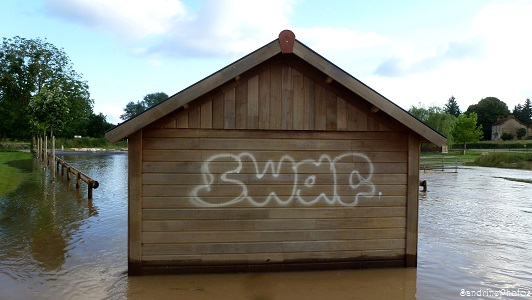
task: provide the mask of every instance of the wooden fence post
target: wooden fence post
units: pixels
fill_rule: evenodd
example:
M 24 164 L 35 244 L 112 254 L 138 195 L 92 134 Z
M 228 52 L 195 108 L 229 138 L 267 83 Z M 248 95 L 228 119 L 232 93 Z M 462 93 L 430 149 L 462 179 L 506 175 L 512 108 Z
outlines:
M 48 143 L 47 137 L 45 134 L 44 141 L 44 164 L 45 168 L 47 167 L 48 163 L 47 146 L 47 141 Z
M 38 160 L 40 161 L 41 145 L 41 138 L 39 137 L 37 137 L 36 155 Z
M 51 139 L 51 147 L 52 167 L 55 162 L 56 162 L 55 155 L 55 136 L 52 136 Z M 52 168 L 52 178 L 54 182 L 56 178 L 56 168 Z
M 93 194 L 92 192 L 93 186 L 93 182 L 91 179 L 88 183 L 88 199 L 92 199 Z

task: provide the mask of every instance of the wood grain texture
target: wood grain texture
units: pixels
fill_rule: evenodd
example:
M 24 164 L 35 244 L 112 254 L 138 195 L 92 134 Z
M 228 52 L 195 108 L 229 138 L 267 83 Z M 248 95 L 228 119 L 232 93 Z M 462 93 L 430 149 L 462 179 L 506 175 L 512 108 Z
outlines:
M 224 118 L 225 114 L 224 107 L 224 101 L 223 94 L 219 94 L 213 98 L 212 103 L 212 112 L 213 110 L 212 117 L 212 128 L 215 129 L 223 129 L 224 127 Z
M 140 129 L 176 110 L 186 104 L 204 95 L 205 93 L 219 87 L 231 79 L 253 68 L 270 59 L 280 52 L 279 44 L 276 40 L 255 51 L 252 55 L 247 56 L 228 66 L 171 97 L 166 101 L 133 119 L 118 126 L 106 133 L 106 138 L 113 142 L 119 141 Z
M 128 242 L 128 273 L 131 275 L 140 275 L 142 271 L 142 251 L 141 247 L 142 239 L 141 235 L 142 229 L 142 130 L 139 130 L 130 136 L 128 144 L 132 151 L 129 151 L 128 156 Z
M 352 262 L 362 260 L 384 260 L 410 266 L 417 265 L 419 145 L 423 139 L 442 141 L 430 128 L 425 128 L 385 99 L 322 58 L 305 49 L 296 41 L 294 53 L 276 57 L 270 55 L 277 52 L 270 47 L 235 64 L 235 70 L 226 69 L 199 83 L 126 126 L 111 131 L 109 139 L 130 132 L 129 185 L 129 263 L 132 274 L 141 270 L 146 263 L 163 266 L 210 266 L 233 264 L 264 264 L 269 261 L 281 264 L 323 262 Z M 142 124 L 141 131 L 133 130 Z
M 408 140 L 409 153 L 408 156 L 408 171 L 407 175 L 408 180 L 407 193 L 407 208 L 406 241 L 406 267 L 417 267 L 418 227 L 419 195 L 419 168 L 420 146 L 419 138 L 416 134 L 410 133 Z
M 370 112 L 370 106 L 358 96 L 344 93 L 340 93 L 330 84 L 319 83 L 290 65 L 277 62 L 264 65 L 256 71 L 238 77 L 238 81 L 230 81 L 218 89 L 219 92 L 206 95 L 189 104 L 179 112 L 173 113 L 150 125 L 149 128 L 192 128 L 215 129 L 284 130 L 355 131 L 388 131 L 392 128 L 397 129 L 397 121 L 380 112 L 374 113 Z
M 392 132 L 354 132 L 284 131 L 175 129 L 153 128 L 144 132 L 143 158 L 142 213 L 142 261 L 156 261 L 170 256 L 177 260 L 198 256 L 196 264 L 233 262 L 256 263 L 266 257 L 274 257 L 284 264 L 294 260 L 326 259 L 328 252 L 331 259 L 339 259 L 341 251 L 345 255 L 374 255 L 378 250 L 393 254 L 393 259 L 405 255 L 407 214 L 407 175 L 409 163 L 407 134 Z M 329 195 L 335 192 L 340 199 L 352 199 L 353 192 L 348 183 L 354 167 L 361 176 L 371 176 L 371 184 L 375 189 L 372 195 L 361 196 L 355 207 L 332 205 L 322 198 L 311 205 L 298 201 L 281 204 L 267 200 L 273 192 L 283 200 L 294 197 L 294 187 L 300 186 L 299 197 L 312 199 L 322 192 Z M 245 183 L 248 195 L 253 201 L 243 200 L 233 205 L 216 207 L 203 207 L 190 199 L 197 197 L 198 185 L 205 184 L 205 161 L 209 161 L 208 170 L 213 177 L 208 194 L 201 196 L 203 200 L 213 204 L 227 203 L 242 193 L 242 187 L 235 182 Z M 334 173 L 326 163 L 315 165 L 320 157 L 341 157 L 347 153 L 360 153 L 335 161 Z M 335 112 L 348 107 L 335 97 Z M 315 176 L 315 184 L 304 189 L 306 180 Z M 268 165 L 276 165 L 276 176 Z M 253 200 L 263 204 L 259 208 Z M 264 172 L 263 176 L 257 177 L 258 172 Z M 294 168 L 294 164 L 307 161 Z M 297 80 L 296 86 L 305 82 Z M 228 172 L 226 179 L 220 175 Z M 284 167 L 279 163 L 285 159 Z

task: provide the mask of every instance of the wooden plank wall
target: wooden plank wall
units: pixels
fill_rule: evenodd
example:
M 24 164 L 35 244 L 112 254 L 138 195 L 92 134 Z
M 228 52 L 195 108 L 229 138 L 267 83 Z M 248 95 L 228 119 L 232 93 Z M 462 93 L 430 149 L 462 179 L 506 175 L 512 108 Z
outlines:
M 372 113 L 367 107 L 355 105 L 361 100 L 356 95 L 348 96 L 339 96 L 329 89 L 327 82 L 319 82 L 302 74 L 296 69 L 287 65 L 278 63 L 264 66 L 253 73 L 226 84 L 213 93 L 188 105 L 155 123 L 150 127 L 177 128 L 231 129 L 290 130 L 351 131 L 387 131 L 391 128 L 405 128 L 399 123 L 378 113 Z
M 142 259 L 144 266 L 163 265 L 195 266 L 237 264 L 281 264 L 301 262 L 371 260 L 404 260 L 406 243 L 408 151 L 409 145 L 408 133 L 387 131 L 377 132 L 344 132 L 180 129 L 174 128 L 152 128 L 143 130 L 142 151 Z M 235 98 L 234 126 L 255 124 L 259 127 L 267 123 L 269 127 L 300 126 L 299 122 L 308 125 L 306 112 L 285 125 L 284 120 L 261 115 L 261 111 L 241 103 Z M 312 128 L 318 124 L 326 129 L 335 122 L 326 121 L 334 118 L 332 113 L 318 117 L 323 121 L 314 120 Z M 225 124 L 232 114 L 224 114 L 224 120 L 212 117 L 212 123 Z M 273 106 L 283 106 L 283 97 L 281 92 L 278 99 L 272 97 Z M 339 106 L 336 98 L 336 128 L 340 122 L 338 116 L 345 106 Z M 332 99 L 325 101 L 320 111 L 334 105 Z M 346 205 L 332 200 L 335 193 Z M 259 92 L 258 101 L 252 100 L 259 107 L 263 106 Z M 359 194 L 357 206 L 349 206 Z M 199 124 L 205 122 L 199 113 Z M 328 159 L 335 160 L 334 169 Z M 188 113 L 189 125 L 194 123 Z M 348 120 L 352 117 L 347 115 L 343 120 Z M 259 76 L 257 86 L 262 81 Z
M 278 265 L 317 262 L 389 261 L 401 265 L 413 265 L 417 252 L 417 219 L 408 221 L 407 216 L 415 217 L 417 208 L 414 197 L 417 184 L 414 171 L 416 142 L 404 125 L 374 109 L 357 95 L 339 89 L 319 72 L 305 69 L 299 65 L 273 61 L 238 77 L 143 129 L 141 147 L 142 165 L 141 202 L 141 212 L 133 215 L 142 219 L 130 243 L 136 260 L 140 255 L 142 267 L 165 266 Z

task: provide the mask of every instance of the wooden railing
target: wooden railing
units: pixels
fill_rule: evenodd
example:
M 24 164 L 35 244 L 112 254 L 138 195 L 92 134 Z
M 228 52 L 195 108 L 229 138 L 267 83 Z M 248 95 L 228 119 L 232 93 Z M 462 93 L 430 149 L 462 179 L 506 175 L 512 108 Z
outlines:
M 67 163 L 63 160 L 56 156 L 55 158 L 56 166 L 56 172 L 58 172 L 61 165 L 61 177 L 63 176 L 66 168 L 66 180 L 69 182 L 71 179 L 70 174 L 73 174 L 76 179 L 76 189 L 80 189 L 80 181 L 87 183 L 88 187 L 88 199 L 92 199 L 93 195 L 93 189 L 99 188 L 99 182 L 93 179 Z
M 459 164 L 455 162 L 422 162 L 420 165 L 420 170 L 424 170 L 422 171 L 425 172 L 428 170 L 437 171 L 443 171 L 441 172 L 450 171 L 456 173 L 458 172 L 458 166 Z
M 71 182 L 71 173 L 76 180 L 76 189 L 79 190 L 81 181 L 87 183 L 88 187 L 88 199 L 93 199 L 93 189 L 97 189 L 99 186 L 99 182 L 93 179 L 55 155 L 55 139 L 56 138 L 52 137 L 52 144 L 50 153 L 47 149 L 47 139 L 45 136 L 44 141 L 41 137 L 37 141 L 37 158 L 46 166 L 51 164 L 55 164 L 55 167 L 51 169 L 52 173 L 53 181 L 56 177 L 56 173 L 59 173 L 60 167 L 61 165 L 61 177 L 63 177 L 66 169 L 66 178 L 67 182 Z

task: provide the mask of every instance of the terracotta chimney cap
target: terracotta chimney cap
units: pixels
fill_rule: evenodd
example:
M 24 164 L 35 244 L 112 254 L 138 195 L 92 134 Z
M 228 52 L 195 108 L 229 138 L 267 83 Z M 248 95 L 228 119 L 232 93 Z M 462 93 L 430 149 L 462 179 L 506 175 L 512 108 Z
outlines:
M 282 54 L 283 53 L 291 53 L 293 52 L 293 48 L 295 41 L 295 35 L 292 31 L 288 30 L 284 30 L 280 32 L 279 37 L 279 42 Z

